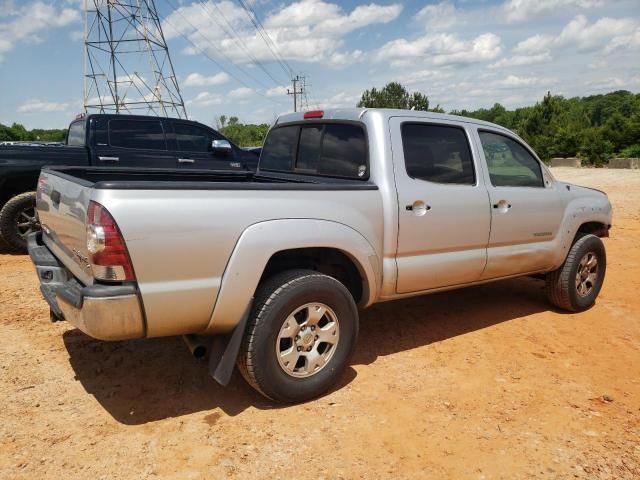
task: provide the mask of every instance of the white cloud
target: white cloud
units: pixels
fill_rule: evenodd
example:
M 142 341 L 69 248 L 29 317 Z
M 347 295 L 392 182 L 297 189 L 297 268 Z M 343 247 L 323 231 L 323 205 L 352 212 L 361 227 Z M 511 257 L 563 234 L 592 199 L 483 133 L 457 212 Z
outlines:
M 0 60 L 20 42 L 38 42 L 42 40 L 41 35 L 53 28 L 65 27 L 79 21 L 81 17 L 77 9 L 65 8 L 58 8 L 38 1 L 19 7 L 8 7 L 1 17 L 5 20 L 0 22 Z
M 186 101 L 186 104 L 199 107 L 205 107 L 220 104 L 222 103 L 223 99 L 221 95 L 215 94 L 208 92 L 200 92 L 195 98 Z
M 344 92 L 340 92 L 328 98 L 319 100 L 318 103 L 319 108 L 323 108 L 327 109 L 332 108 L 354 108 L 357 104 L 360 99 L 360 95 Z
M 245 99 L 255 94 L 255 90 L 251 88 L 245 87 L 239 87 L 228 92 L 228 97 L 234 99 Z
M 574 48 L 579 51 L 584 52 L 598 50 L 605 47 L 609 51 L 622 47 L 627 48 L 633 45 L 634 41 L 640 42 L 640 27 L 639 22 L 633 19 L 617 19 L 604 17 L 590 24 L 585 16 L 579 15 L 571 20 L 561 31 L 557 36 L 549 34 L 537 34 L 527 38 L 516 45 L 512 51 L 515 55 L 523 57 L 530 56 L 541 59 L 540 55 L 549 54 L 551 48 Z
M 508 67 L 530 65 L 548 62 L 552 61 L 552 58 L 549 52 L 545 52 L 540 54 L 530 55 L 515 55 L 508 58 L 503 58 L 493 64 L 489 65 L 489 68 L 494 69 Z
M 425 69 L 409 73 L 405 76 L 403 76 L 402 81 L 403 84 L 410 85 L 426 82 L 432 83 L 437 82 L 451 78 L 454 75 L 450 72 L 443 72 L 432 69 Z
M 312 33 L 337 34 L 341 36 L 352 31 L 372 24 L 387 23 L 398 17 L 402 10 L 402 5 L 396 4 L 386 6 L 374 4 L 357 6 L 351 13 L 344 15 L 338 4 L 327 3 L 322 0 L 301 0 L 282 9 L 276 14 L 269 17 L 265 22 L 265 27 L 289 29 L 292 25 L 311 27 Z
M 328 59 L 328 64 L 335 66 L 342 66 L 349 65 L 355 62 L 359 61 L 363 59 L 365 55 L 363 51 L 359 50 L 355 50 L 351 52 L 340 53 L 342 52 L 334 52 Z
M 507 87 L 517 88 L 522 87 L 526 87 L 544 84 L 548 85 L 555 82 L 553 80 L 540 78 L 536 77 L 521 77 L 514 75 L 508 75 L 506 78 L 498 82 L 497 81 L 497 85 Z
M 595 50 L 605 46 L 612 37 L 631 33 L 639 23 L 632 19 L 616 19 L 604 17 L 590 25 L 586 17 L 582 15 L 578 15 L 566 25 L 556 40 L 557 45 L 569 45 L 574 46 L 579 50 L 586 51 Z
M 628 89 L 632 88 L 636 89 L 640 88 L 640 74 L 630 78 L 621 78 L 613 76 L 609 76 L 604 78 L 600 78 L 587 81 L 586 84 L 596 89 L 600 90 L 623 89 Z
M 528 55 L 535 54 L 546 51 L 553 43 L 554 39 L 553 35 L 543 34 L 537 34 L 520 41 L 513 49 L 513 54 Z
M 437 65 L 460 64 L 468 64 L 495 59 L 502 51 L 501 38 L 493 33 L 484 33 L 469 41 L 460 40 L 456 35 L 442 33 L 434 35 L 428 34 L 412 41 L 401 38 L 389 42 L 379 49 L 376 55 L 378 61 L 388 61 L 401 65 L 408 60 L 428 60 Z
M 586 9 L 604 6 L 604 0 L 507 0 L 503 5 L 503 9 L 505 17 L 508 23 L 512 23 L 525 21 L 546 13 L 557 13 L 561 10 L 574 10 L 578 8 Z
M 634 32 L 627 35 L 619 35 L 615 36 L 605 48 L 605 52 L 608 53 L 615 51 L 622 50 L 640 50 L 640 27 L 637 27 Z
M 205 86 L 221 85 L 229 81 L 231 77 L 227 73 L 223 72 L 218 73 L 212 76 L 206 76 L 196 72 L 189 74 L 183 82 L 184 87 L 190 87 L 194 86 L 198 87 Z
M 19 113 L 38 113 L 61 112 L 69 110 L 71 103 L 61 103 L 45 101 L 35 99 L 31 99 L 26 101 L 22 104 L 18 106 L 17 111 Z
M 73 31 L 69 33 L 69 37 L 72 41 L 76 42 L 80 41 L 84 39 L 84 31 L 79 30 L 77 31 Z
M 287 87 L 283 86 L 278 86 L 268 89 L 266 92 L 266 96 L 269 97 L 273 97 L 286 95 L 288 91 Z
M 402 6 L 398 4 L 386 5 L 371 4 L 358 6 L 350 12 L 345 12 L 339 4 L 326 2 L 322 0 L 300 0 L 270 14 L 263 21 L 266 33 L 273 44 L 271 49 L 257 32 L 242 9 L 234 2 L 227 0 L 215 3 L 210 0 L 181 7 L 166 18 L 163 27 L 168 40 L 183 34 L 199 48 L 188 47 L 184 52 L 193 55 L 200 49 L 215 57 L 226 57 L 237 63 L 251 63 L 255 60 L 262 62 L 275 62 L 272 48 L 286 61 L 314 62 L 325 62 L 331 65 L 342 65 L 358 60 L 361 52 L 357 50 L 351 53 L 341 52 L 345 36 L 352 31 L 376 24 L 385 24 L 397 18 L 402 10 Z M 231 37 L 226 31 L 224 20 L 230 23 L 239 38 Z
M 458 23 L 459 14 L 452 2 L 447 0 L 440 3 L 426 6 L 421 9 L 416 16 L 416 20 L 424 24 L 428 30 L 432 31 L 437 30 L 445 30 Z

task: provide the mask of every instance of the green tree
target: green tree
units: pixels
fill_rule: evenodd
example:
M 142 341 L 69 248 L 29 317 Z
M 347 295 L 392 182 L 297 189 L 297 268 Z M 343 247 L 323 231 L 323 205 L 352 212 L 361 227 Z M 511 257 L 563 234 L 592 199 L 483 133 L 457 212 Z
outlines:
M 411 109 L 423 111 L 429 111 L 430 107 L 429 100 L 427 96 L 419 92 L 414 92 L 410 94 L 404 86 L 397 82 L 390 82 L 380 90 L 374 87 L 370 90 L 364 91 L 357 106 L 363 108 L 382 108 Z M 437 106 L 430 111 L 444 111 L 438 106 Z
M 31 140 L 29 133 L 23 125 L 17 123 L 13 123 L 10 128 L 10 133 L 14 140 L 20 141 L 24 141 Z
M 231 117 L 227 125 L 219 130 L 220 132 L 236 144 L 243 147 L 254 146 L 261 146 L 269 129 L 269 124 L 263 124 L 258 125 L 252 124 L 244 124 L 240 123 L 237 117 Z
M 14 140 L 11 129 L 7 126 L 2 124 L 0 124 L 0 141 L 9 141 Z
M 602 129 L 598 127 L 594 127 L 584 131 L 581 146 L 580 155 L 585 157 L 591 163 L 597 166 L 604 164 L 612 154 L 614 151 L 614 147 L 612 143 L 605 139 L 602 133 Z

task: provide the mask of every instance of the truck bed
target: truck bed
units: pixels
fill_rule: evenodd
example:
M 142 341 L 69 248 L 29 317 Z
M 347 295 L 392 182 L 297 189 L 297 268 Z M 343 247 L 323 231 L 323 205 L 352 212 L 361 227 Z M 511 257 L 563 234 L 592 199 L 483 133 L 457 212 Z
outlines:
M 42 242 L 84 287 L 95 284 L 86 243 L 87 212 L 91 200 L 105 207 L 116 221 L 129 253 L 146 314 L 148 337 L 200 332 L 208 326 L 227 264 L 241 239 L 249 229 L 259 233 L 261 241 L 283 246 L 292 235 L 301 235 L 316 247 L 334 246 L 335 242 L 322 243 L 328 231 L 338 229 L 345 235 L 352 235 L 374 252 L 373 257 L 381 258 L 382 218 L 382 201 L 377 185 L 366 181 L 319 177 L 296 174 L 260 174 L 187 170 L 182 172 L 133 168 L 43 168 L 39 183 L 37 205 L 43 228 Z M 265 249 L 253 247 L 241 257 L 250 262 Z
M 173 169 L 109 168 L 93 167 L 48 167 L 43 170 L 83 186 L 96 189 L 123 190 L 274 190 L 376 190 L 377 186 L 370 182 L 359 180 L 277 173 L 273 174 L 266 173 L 256 174 L 251 172 L 217 171 L 192 169 L 179 172 Z

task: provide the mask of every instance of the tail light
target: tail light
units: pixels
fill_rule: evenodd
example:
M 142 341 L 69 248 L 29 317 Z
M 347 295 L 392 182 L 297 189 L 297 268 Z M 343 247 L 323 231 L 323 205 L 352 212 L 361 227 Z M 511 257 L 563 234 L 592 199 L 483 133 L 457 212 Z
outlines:
M 86 238 L 89 261 L 92 265 L 93 274 L 96 279 L 110 281 L 135 281 L 135 276 L 129 255 L 121 233 L 115 221 L 106 208 L 96 202 L 92 201 L 88 205 L 87 218 L 87 234 Z

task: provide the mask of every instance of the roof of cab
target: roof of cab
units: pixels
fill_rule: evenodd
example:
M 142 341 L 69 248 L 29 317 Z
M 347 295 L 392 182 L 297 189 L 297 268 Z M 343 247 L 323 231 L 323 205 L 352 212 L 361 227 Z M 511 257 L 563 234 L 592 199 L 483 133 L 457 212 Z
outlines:
M 378 113 L 388 118 L 401 116 L 402 117 L 422 118 L 426 119 L 464 122 L 506 131 L 512 134 L 515 133 L 502 126 L 492 123 L 468 117 L 424 111 L 400 109 L 370 108 L 342 108 L 338 109 L 324 109 L 322 120 L 339 120 L 360 121 L 367 113 Z M 296 112 L 280 115 L 276 121 L 276 125 L 286 123 L 304 121 L 304 112 Z

